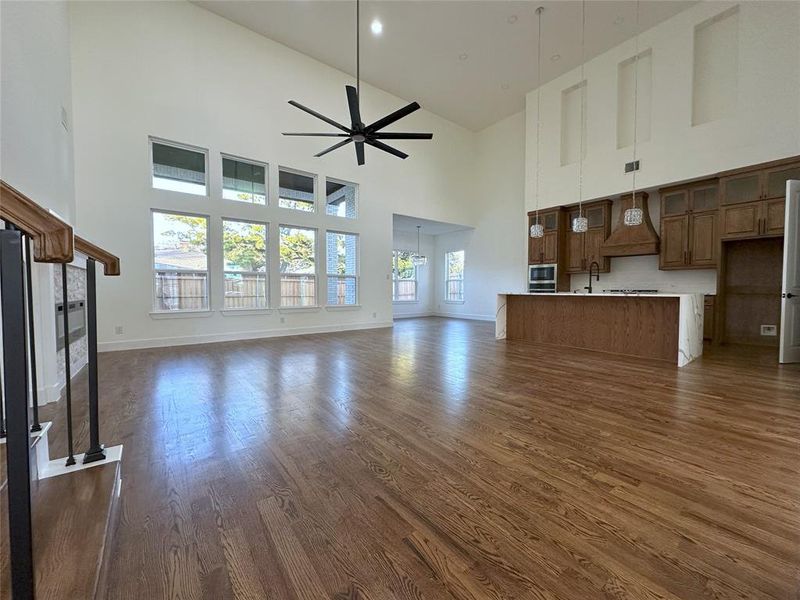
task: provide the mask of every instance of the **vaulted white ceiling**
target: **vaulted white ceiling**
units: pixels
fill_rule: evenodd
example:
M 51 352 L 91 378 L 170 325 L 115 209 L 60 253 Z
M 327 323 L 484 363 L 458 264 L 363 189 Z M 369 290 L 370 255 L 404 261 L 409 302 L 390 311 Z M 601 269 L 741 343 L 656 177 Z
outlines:
M 361 79 L 402 98 L 419 102 L 424 108 L 463 126 L 477 131 L 525 108 L 525 94 L 536 86 L 537 6 L 544 6 L 543 23 L 542 83 L 550 80 L 581 64 L 580 28 L 582 3 L 578 0 L 536 2 L 495 0 L 460 1 L 456 0 L 366 1 L 361 2 Z M 262 1 L 232 0 L 196 0 L 195 4 L 340 70 L 355 74 L 355 2 L 326 0 Z M 594 0 L 586 2 L 586 58 L 593 57 L 636 35 L 636 1 Z M 649 28 L 696 3 L 692 1 L 649 0 L 640 2 L 640 30 Z M 383 32 L 378 37 L 370 32 L 370 23 L 377 18 L 383 23 Z

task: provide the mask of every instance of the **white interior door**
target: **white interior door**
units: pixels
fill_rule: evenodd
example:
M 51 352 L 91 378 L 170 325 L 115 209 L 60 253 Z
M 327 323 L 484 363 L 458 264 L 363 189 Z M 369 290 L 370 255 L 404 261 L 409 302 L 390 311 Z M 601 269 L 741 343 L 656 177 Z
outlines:
M 779 362 L 784 363 L 793 363 L 800 362 L 800 181 L 790 179 L 787 183 L 783 269 L 781 309 L 781 322 Z

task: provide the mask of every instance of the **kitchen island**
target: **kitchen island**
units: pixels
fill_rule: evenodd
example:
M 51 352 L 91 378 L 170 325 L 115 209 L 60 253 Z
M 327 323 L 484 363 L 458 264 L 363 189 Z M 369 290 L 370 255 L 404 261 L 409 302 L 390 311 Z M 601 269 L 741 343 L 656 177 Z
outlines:
M 681 368 L 702 355 L 704 306 L 703 294 L 624 294 L 596 293 L 591 294 L 561 293 L 540 294 L 520 293 L 500 293 L 497 298 L 496 339 L 518 340 L 670 361 Z

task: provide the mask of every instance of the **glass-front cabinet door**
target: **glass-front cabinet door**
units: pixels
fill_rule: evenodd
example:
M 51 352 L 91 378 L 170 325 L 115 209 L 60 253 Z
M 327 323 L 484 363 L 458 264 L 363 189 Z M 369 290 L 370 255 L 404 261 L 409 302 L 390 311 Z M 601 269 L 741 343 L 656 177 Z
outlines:
M 761 199 L 761 172 L 752 172 L 726 178 L 722 180 L 723 203 L 728 205 L 744 203 Z
M 800 180 L 800 164 L 795 164 L 770 170 L 766 172 L 765 199 L 780 198 L 785 198 L 786 192 L 786 180 Z
M 549 212 L 551 213 L 541 214 L 541 221 L 543 225 L 545 231 L 556 231 L 558 227 L 558 216 L 556 212 Z
M 682 215 L 688 212 L 688 195 L 686 191 L 682 190 L 679 191 L 664 193 L 662 200 L 662 212 L 663 216 L 671 216 Z
M 695 188 L 691 190 L 691 208 L 693 212 L 701 212 L 718 209 L 718 189 L 717 185 L 709 185 Z

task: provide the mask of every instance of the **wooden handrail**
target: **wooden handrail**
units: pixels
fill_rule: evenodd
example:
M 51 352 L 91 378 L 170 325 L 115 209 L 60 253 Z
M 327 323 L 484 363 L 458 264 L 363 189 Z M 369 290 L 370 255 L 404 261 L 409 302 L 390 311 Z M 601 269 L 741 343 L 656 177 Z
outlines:
M 38 262 L 57 263 L 70 263 L 73 259 L 74 248 L 72 227 L 5 182 L 0 179 L 0 218 L 11 223 L 33 238 L 34 260 Z
M 103 264 L 104 270 L 104 275 L 109 276 L 116 276 L 120 275 L 120 261 L 118 257 L 76 235 L 74 241 L 75 250 Z

